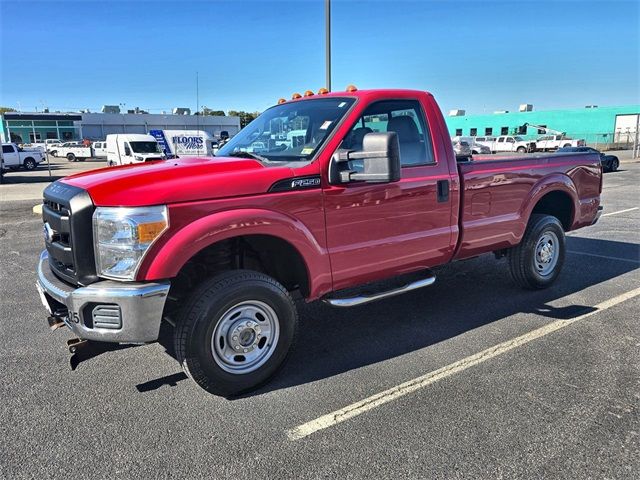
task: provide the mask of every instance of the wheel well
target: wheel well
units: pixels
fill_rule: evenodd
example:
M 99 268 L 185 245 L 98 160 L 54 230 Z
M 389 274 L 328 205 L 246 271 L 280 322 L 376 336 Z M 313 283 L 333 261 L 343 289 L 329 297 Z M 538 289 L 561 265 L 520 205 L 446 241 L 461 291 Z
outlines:
M 24 163 L 28 161 L 28 160 L 32 160 L 34 161 L 36 160 L 32 157 L 26 157 L 23 162 Z
M 305 262 L 299 252 L 288 242 L 280 238 L 268 235 L 246 235 L 232 238 L 215 243 L 203 249 L 186 262 L 172 282 L 169 298 L 174 307 L 178 307 L 183 299 L 196 288 L 203 281 L 220 272 L 237 269 L 246 269 L 259 271 L 272 277 L 282 284 L 290 291 L 298 290 L 303 297 L 308 296 L 310 290 L 308 274 Z M 165 312 L 171 318 L 170 311 L 175 310 L 167 305 Z
M 573 203 L 569 195 L 561 191 L 554 191 L 544 195 L 537 203 L 533 209 L 532 214 L 546 214 L 554 216 L 560 221 L 564 229 L 565 230 L 569 230 L 571 226 L 573 217 Z

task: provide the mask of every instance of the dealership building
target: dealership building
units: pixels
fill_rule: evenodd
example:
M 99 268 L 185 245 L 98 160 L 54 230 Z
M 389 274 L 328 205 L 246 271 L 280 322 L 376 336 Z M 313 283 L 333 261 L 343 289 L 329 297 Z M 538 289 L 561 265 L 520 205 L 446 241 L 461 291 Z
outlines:
M 585 139 L 588 144 L 602 146 L 622 146 L 633 143 L 638 127 L 640 105 L 634 105 L 611 107 L 602 107 L 591 105 L 584 108 L 542 111 L 534 111 L 533 105 L 523 104 L 517 112 L 499 111 L 492 114 L 474 115 L 467 115 L 464 110 L 451 110 L 446 120 L 451 136 L 483 136 L 520 135 L 527 139 L 534 139 L 546 133 L 534 126 L 543 127 L 566 133 L 570 138 Z
M 166 114 L 130 113 L 52 113 L 30 112 L 8 112 L 1 115 L 2 127 L 0 133 L 3 142 L 27 143 L 42 142 L 46 139 L 58 139 L 69 141 L 85 139 L 102 140 L 109 134 L 128 133 L 147 133 L 151 130 L 203 130 L 218 138 L 223 130 L 233 137 L 240 129 L 240 118 L 229 116 L 210 116 Z

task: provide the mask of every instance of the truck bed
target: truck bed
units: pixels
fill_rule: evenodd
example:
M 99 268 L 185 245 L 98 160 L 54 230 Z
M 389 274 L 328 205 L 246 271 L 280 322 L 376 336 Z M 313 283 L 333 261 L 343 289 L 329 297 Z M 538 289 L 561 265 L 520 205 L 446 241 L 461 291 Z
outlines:
M 461 199 L 459 225 L 459 244 L 455 255 L 456 259 L 466 258 L 490 251 L 511 247 L 518 244 L 524 233 L 530 213 L 537 208 L 565 208 L 563 225 L 567 231 L 591 224 L 597 213 L 601 188 L 601 167 L 598 155 L 589 153 L 568 153 L 564 154 L 543 154 L 501 157 L 489 156 L 474 156 L 472 161 L 458 162 L 460 178 Z M 541 207 L 538 203 L 550 189 L 561 190 L 546 199 Z

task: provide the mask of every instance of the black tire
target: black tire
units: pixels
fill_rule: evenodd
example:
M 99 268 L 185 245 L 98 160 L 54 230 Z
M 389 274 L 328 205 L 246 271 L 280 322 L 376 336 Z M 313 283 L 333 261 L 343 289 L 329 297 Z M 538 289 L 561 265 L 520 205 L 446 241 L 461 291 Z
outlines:
M 48 153 L 54 157 L 57 157 L 57 150 L 53 150 Z
M 76 156 L 72 153 L 68 153 L 66 156 L 67 160 L 70 162 L 75 162 L 76 160 Z
M 29 157 L 24 160 L 23 165 L 26 170 L 31 171 L 36 169 L 37 167 L 37 163 L 34 158 Z
M 608 171 L 610 172 L 614 172 L 618 170 L 619 166 L 619 160 L 616 158 L 614 158 L 611 162 Z
M 571 144 L 566 144 L 562 146 L 565 148 L 571 147 Z
M 540 214 L 533 214 L 530 219 L 524 235 L 520 244 L 510 249 L 508 253 L 508 260 L 511 275 L 515 283 L 526 289 L 543 289 L 548 287 L 555 281 L 561 270 L 565 259 L 565 239 L 564 230 L 559 220 L 555 216 Z M 555 264 L 548 272 L 544 272 L 545 263 L 538 261 L 537 251 L 540 241 L 544 239 L 545 235 L 553 239 L 555 259 Z M 553 263 L 552 260 L 546 263 Z M 543 269 L 538 268 L 542 265 Z
M 297 332 L 297 312 L 294 302 L 285 288 L 273 278 L 259 272 L 247 270 L 235 270 L 222 273 L 206 281 L 191 295 L 181 313 L 174 334 L 174 342 L 176 357 L 187 375 L 201 387 L 210 393 L 227 397 L 253 390 L 268 381 L 277 372 L 284 362 L 295 340 Z M 215 353 L 212 339 L 216 333 L 218 324 L 223 325 L 231 310 L 246 302 L 255 302 L 269 307 L 275 313 L 279 331 L 275 345 L 265 343 L 262 348 L 272 345 L 268 358 L 254 370 L 246 372 L 239 371 L 231 372 L 220 366 L 220 355 Z M 228 321 L 244 322 L 245 314 L 232 315 Z M 223 336 L 231 343 L 231 326 Z M 238 357 L 244 357 L 240 351 Z M 256 314 L 255 319 L 262 318 Z M 260 349 L 259 344 L 253 348 Z
M 517 148 L 517 152 L 520 153 L 525 153 L 527 152 L 527 148 L 522 146 L 521 146 Z

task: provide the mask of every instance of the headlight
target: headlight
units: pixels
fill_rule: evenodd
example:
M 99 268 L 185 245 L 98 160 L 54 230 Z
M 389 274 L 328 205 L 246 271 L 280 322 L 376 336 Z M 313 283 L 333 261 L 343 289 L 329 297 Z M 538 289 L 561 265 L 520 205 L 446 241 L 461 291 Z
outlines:
M 138 269 L 146 252 L 153 243 L 169 227 L 168 214 L 166 206 L 153 206 L 134 208 L 112 207 L 97 207 L 93 215 L 94 248 L 98 275 L 107 278 L 122 280 L 134 280 Z

